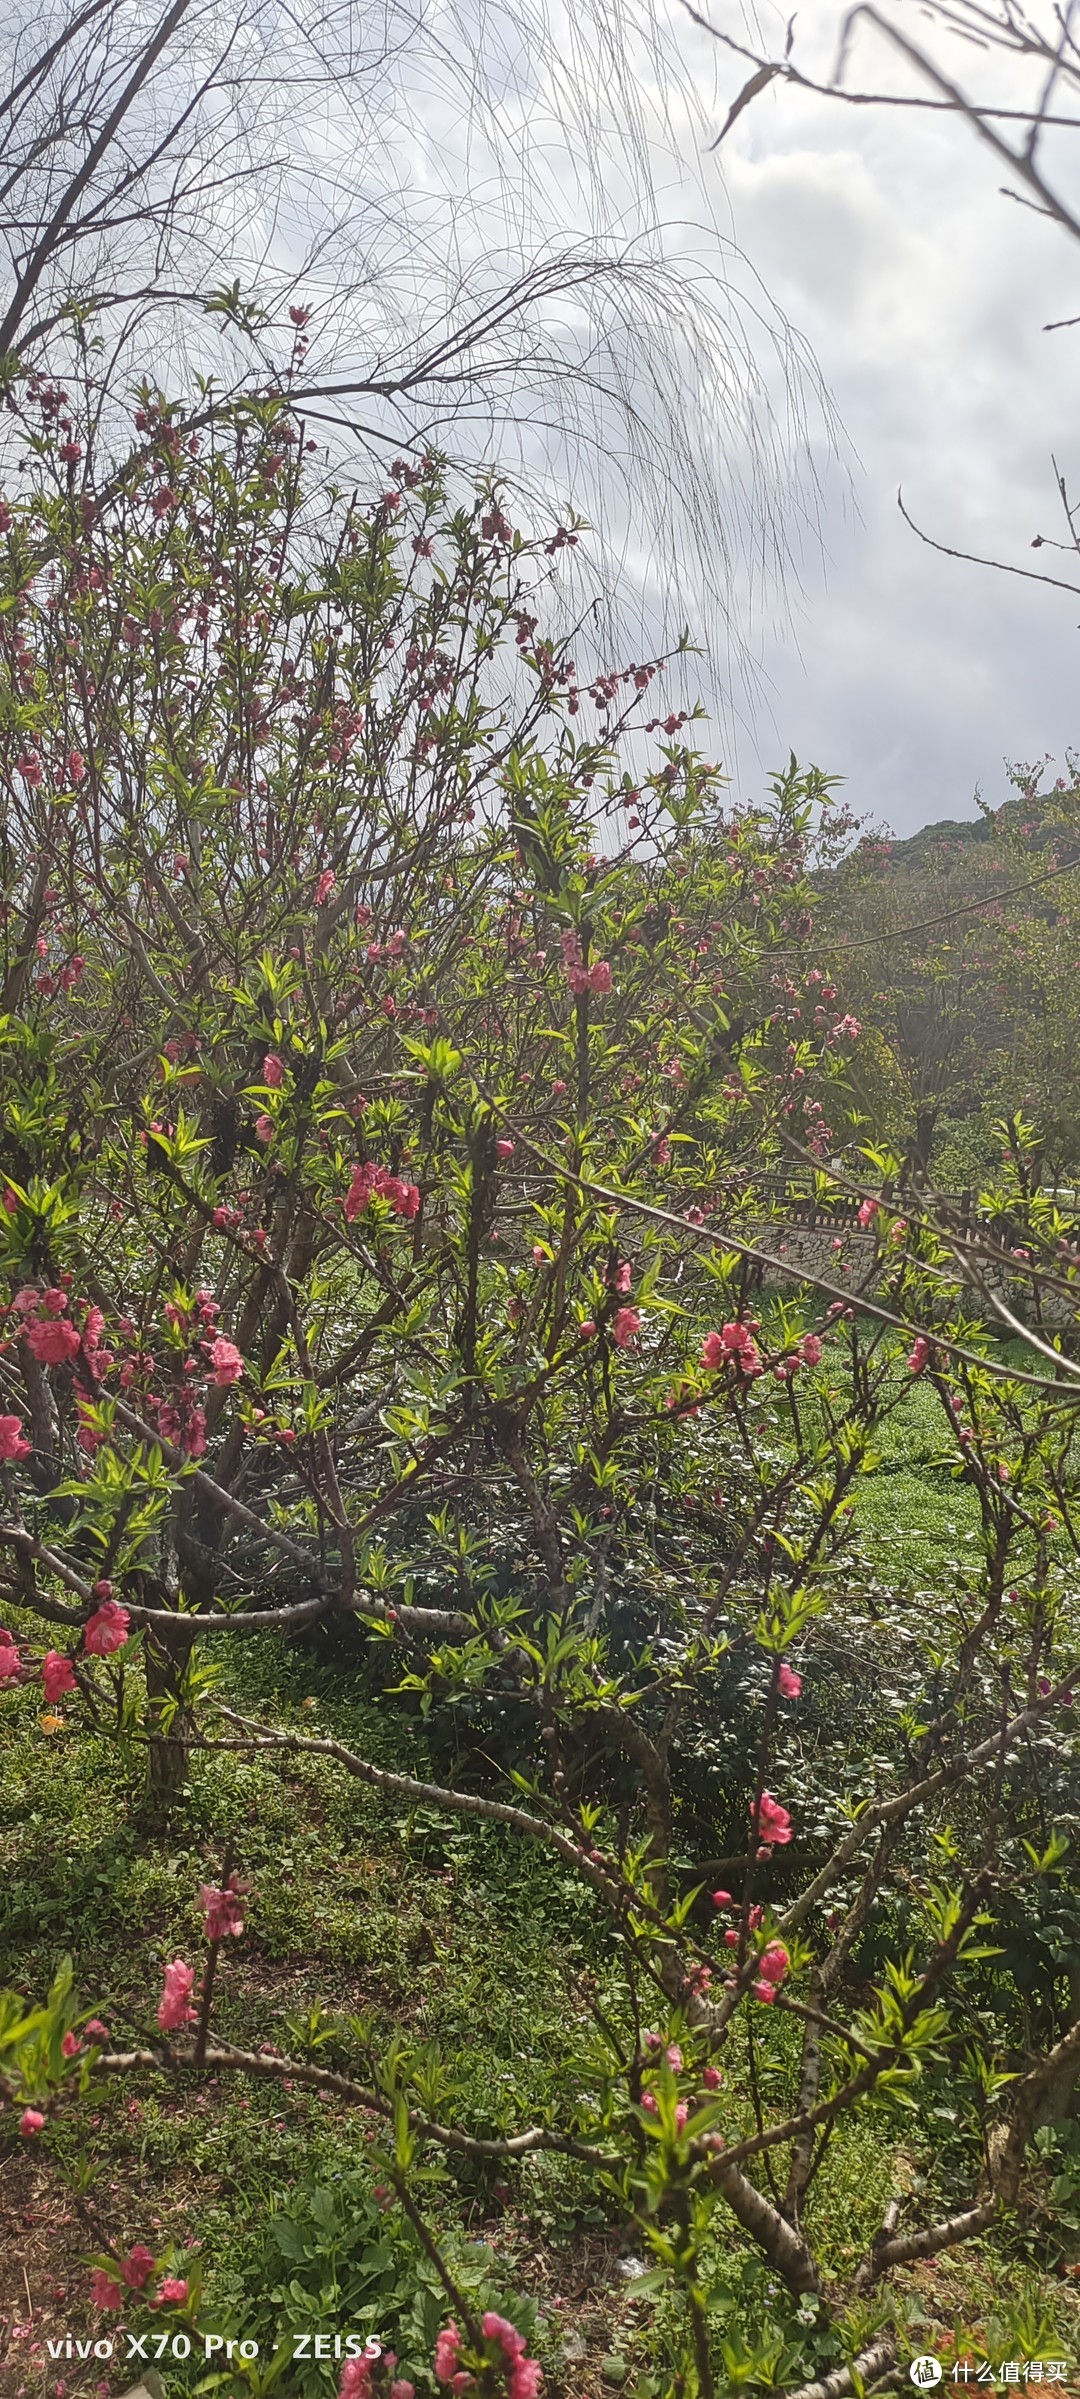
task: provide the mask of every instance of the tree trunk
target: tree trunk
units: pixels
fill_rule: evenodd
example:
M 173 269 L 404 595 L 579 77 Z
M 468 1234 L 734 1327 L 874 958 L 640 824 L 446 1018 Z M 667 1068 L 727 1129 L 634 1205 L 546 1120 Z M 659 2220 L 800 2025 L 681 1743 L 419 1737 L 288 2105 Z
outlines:
M 188 1755 L 186 1735 L 178 1702 L 194 1638 L 179 1619 L 175 1628 L 158 1626 L 148 1631 L 144 1651 L 147 1693 L 148 1761 L 147 1798 L 152 1810 L 166 1814 L 182 1793 L 186 1782 Z
M 1034 2122 L 1036 2126 L 1060 2120 L 1075 2113 L 1077 2084 L 1080 2079 L 1080 2053 L 1065 2061 L 1052 2078 L 1035 2112 Z M 1071 2031 L 1080 2021 L 1080 1962 L 1070 1965 L 1068 1972 L 1069 2005 L 1067 2031 Z
M 918 1108 L 916 1119 L 916 1129 L 911 1154 L 911 1166 L 912 1180 L 918 1185 L 925 1184 L 928 1178 L 937 1113 L 936 1108 Z

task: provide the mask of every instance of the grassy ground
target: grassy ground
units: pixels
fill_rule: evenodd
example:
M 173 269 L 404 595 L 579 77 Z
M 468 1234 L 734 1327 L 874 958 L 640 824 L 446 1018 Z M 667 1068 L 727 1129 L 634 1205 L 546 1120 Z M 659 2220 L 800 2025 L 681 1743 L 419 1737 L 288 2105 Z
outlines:
M 0 1981 L 39 1994 L 63 1950 L 72 1952 L 78 1989 L 119 2038 L 146 2039 L 167 1957 L 197 1954 L 196 1885 L 218 1877 L 229 1842 L 254 1886 L 248 1933 L 223 1959 L 215 2024 L 240 2046 L 270 2037 L 292 2055 L 320 2041 L 319 2011 L 369 2018 L 374 2041 L 438 2042 L 453 2076 L 435 2111 L 485 2135 L 557 2118 L 587 2064 L 595 2007 L 618 2009 L 617 1963 L 591 1898 L 557 1863 L 513 1843 L 503 1831 L 389 1803 L 323 1759 L 295 1758 L 284 1768 L 235 1756 L 195 1757 L 189 1800 L 168 1831 L 148 1837 L 135 1784 L 108 1743 L 69 1729 L 48 1733 L 28 1691 L 6 1697 L 0 1715 Z M 125 2392 L 136 2375 L 117 2360 L 48 2360 L 47 2341 L 99 2333 L 83 2261 L 104 2228 L 125 2242 L 198 2250 L 205 2275 L 205 2321 L 271 2347 L 284 2326 L 349 2324 L 392 2339 L 411 2369 L 424 2366 L 445 2307 L 432 2270 L 378 2185 L 370 2123 L 327 2098 L 237 2076 L 177 2091 L 149 2071 L 111 2082 L 89 2125 L 49 2134 L 52 2159 L 0 2132 L 0 2372 L 13 2399 Z M 541 2159 L 510 2171 L 464 2163 L 430 2182 L 423 2203 L 446 2236 L 457 2275 L 491 2296 L 526 2292 L 552 2399 L 667 2392 L 662 2363 L 671 2326 L 621 2269 L 639 2242 L 607 2217 L 575 2165 Z M 915 2349 L 969 2336 L 1013 2357 L 1047 2344 L 1080 2359 L 1080 2323 L 1061 2244 L 1048 2229 L 1047 2175 L 1034 2169 L 1024 2230 L 1002 2246 L 974 2245 L 901 2278 L 901 2304 Z M 971 1532 L 969 1494 L 947 1472 L 928 1395 L 917 1389 L 885 1438 L 883 1473 L 862 1486 L 858 1513 L 865 1552 L 881 1584 L 933 1594 Z M 313 1663 L 267 1636 L 243 1651 L 242 1696 L 278 1719 L 335 1734 L 373 1760 L 424 1773 L 431 1754 L 422 1726 L 365 1698 L 348 1669 Z M 747 2371 L 749 2349 L 775 2330 L 774 2377 L 780 2389 L 830 2361 L 805 2308 L 801 2319 L 733 2230 L 714 2266 L 723 2291 L 728 2390 L 764 2391 L 768 2370 Z M 896 2171 L 896 2126 L 874 2116 L 840 2123 L 813 2193 L 813 2229 L 830 2275 L 842 2280 L 879 2220 Z M 792 2087 L 795 2025 L 757 2011 L 765 2101 Z M 277 2386 L 285 2399 L 333 2393 L 335 2368 L 295 2366 Z M 934 2125 L 913 2119 L 900 2167 L 914 2178 L 932 2173 Z M 751 2117 L 738 2054 L 728 2071 L 734 2112 Z M 168 2399 L 200 2378 L 184 2366 L 167 2372 Z M 241 1688 L 235 1651 L 227 1651 L 226 1674 Z
M 957 1564 L 978 1542 L 978 1515 L 972 1490 L 956 1478 L 956 1452 L 943 1427 L 941 1406 L 931 1386 L 917 1381 L 906 1390 L 903 1409 L 885 1420 L 874 1443 L 881 1465 L 858 1485 L 857 1514 L 862 1550 L 882 1588 L 946 1589 L 953 1579 Z

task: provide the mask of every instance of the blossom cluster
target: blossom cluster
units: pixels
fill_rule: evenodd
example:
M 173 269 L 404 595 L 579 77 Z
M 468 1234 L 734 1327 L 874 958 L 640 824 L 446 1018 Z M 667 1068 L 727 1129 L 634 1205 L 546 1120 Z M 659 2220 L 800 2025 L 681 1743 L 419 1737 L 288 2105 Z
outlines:
M 104 2267 L 95 2268 L 91 2278 L 91 2300 L 101 2310 L 119 2310 L 133 2294 L 144 2294 L 145 2303 L 152 2307 L 186 2304 L 191 2288 L 187 2279 L 171 2275 L 164 2275 L 153 2292 L 149 2287 L 158 2271 L 158 2261 L 144 2244 L 136 2244 L 125 2259 L 119 2261 L 115 2273 Z
M 566 929 L 560 937 L 567 984 L 572 996 L 579 997 L 588 992 L 603 996 L 612 991 L 612 969 L 608 960 L 596 960 L 590 967 L 585 966 L 579 937 L 575 931 Z
M 191 2004 L 191 1996 L 194 1980 L 194 1970 L 182 1959 L 178 1957 L 165 1965 L 163 1994 L 157 2010 L 157 2023 L 162 2030 L 171 2031 L 180 2029 L 186 2024 L 195 2020 L 197 2011 Z
M 129 1637 L 130 1615 L 112 1596 L 112 1583 L 104 1578 L 93 1587 L 99 1603 L 83 1625 L 82 1650 L 87 1657 L 107 1657 L 125 1645 Z M 50 1648 L 42 1663 L 41 1672 L 45 1698 L 51 1705 L 76 1687 L 77 1680 L 72 1659 L 64 1653 Z M 0 1685 L 13 1685 L 23 1679 L 24 1659 L 8 1628 L 0 1627 Z
M 791 1957 L 783 1943 L 774 1938 L 768 1941 L 756 1959 L 757 1976 L 751 1986 L 754 1997 L 763 2004 L 772 2004 L 789 1970 Z M 759 1933 L 764 1920 L 764 1908 L 759 1904 L 753 1904 L 747 1912 L 746 1934 Z M 744 1936 L 734 1927 L 728 1927 L 723 1936 L 726 1948 L 737 1951 Z M 731 1904 L 732 1896 L 728 1891 L 719 1890 L 712 1894 L 714 1906 L 723 1907 Z
M 705 1337 L 700 1360 L 702 1368 L 709 1372 L 717 1372 L 730 1361 L 742 1377 L 750 1379 L 760 1375 L 763 1369 L 754 1334 L 760 1328 L 755 1324 L 747 1324 L 740 1321 L 729 1321 L 718 1331 L 712 1331 Z
M 415 2399 L 415 2385 L 409 2378 L 396 2376 L 394 2372 L 397 2360 L 395 2351 L 387 2351 L 376 2361 L 367 2357 L 351 2358 L 344 2364 L 337 2399 L 381 2399 L 384 2392 L 387 2399 Z
M 760 1845 L 759 1856 L 768 1856 L 774 1846 L 783 1846 L 791 1843 L 793 1830 L 789 1812 L 767 1791 L 762 1791 L 757 1806 L 756 1819 L 752 1808 L 751 1812 Z
M 244 1902 L 251 1886 L 234 1870 L 227 1878 L 223 1886 L 201 1885 L 198 1894 L 199 1903 L 204 1913 L 206 1937 L 212 1943 L 227 1937 L 238 1937 L 244 1931 Z
M 351 1222 L 366 1211 L 373 1199 L 378 1198 L 388 1202 L 396 1213 L 407 1219 L 415 1218 L 419 1211 L 421 1194 L 418 1187 L 392 1174 L 381 1166 L 367 1162 L 353 1166 L 349 1189 L 342 1204 L 346 1221 Z
M 38 1365 L 57 1366 L 68 1364 L 81 1353 L 90 1374 L 99 1379 L 113 1363 L 113 1354 L 100 1346 L 106 1322 L 100 1309 L 85 1301 L 75 1302 L 82 1319 L 80 1328 L 71 1319 L 71 1292 L 61 1284 L 41 1290 L 27 1284 L 17 1292 L 9 1305 L 9 1314 L 18 1320 L 18 1332 Z
M 480 2329 L 488 2346 L 487 2362 L 505 2372 L 507 2399 L 539 2399 L 543 2378 L 540 2363 L 527 2357 L 525 2337 L 502 2314 L 489 2310 L 483 2316 Z M 439 2334 L 434 2353 L 435 2379 L 457 2394 L 477 2389 L 475 2376 L 461 2364 L 465 2342 L 457 2325 L 453 2322 Z

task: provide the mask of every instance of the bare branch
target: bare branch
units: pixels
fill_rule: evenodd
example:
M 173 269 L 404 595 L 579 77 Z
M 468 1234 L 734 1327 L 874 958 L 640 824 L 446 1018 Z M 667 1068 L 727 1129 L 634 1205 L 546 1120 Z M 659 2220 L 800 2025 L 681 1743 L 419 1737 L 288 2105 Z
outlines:
M 266 2051 L 249 2051 L 220 2043 L 207 2045 L 201 2057 L 194 2052 L 169 2050 L 164 2057 L 152 2050 L 105 2051 L 97 2058 L 95 2072 L 122 2076 L 137 2071 L 161 2072 L 169 2068 L 197 2072 L 227 2070 L 322 2091 L 384 2118 L 393 2118 L 393 2104 L 386 2097 L 333 2070 Z M 617 2161 L 583 2143 L 536 2127 L 504 2139 L 476 2137 L 409 2111 L 409 2124 L 424 2138 L 449 2151 L 476 2158 L 516 2158 L 540 2151 L 570 2156 L 608 2171 Z
M 896 2341 L 890 2336 L 881 2336 L 847 2366 L 835 2369 L 827 2376 L 783 2395 L 783 2399 L 842 2399 L 856 2387 L 856 2377 L 859 2389 L 864 2389 L 894 2362 L 897 2354 Z

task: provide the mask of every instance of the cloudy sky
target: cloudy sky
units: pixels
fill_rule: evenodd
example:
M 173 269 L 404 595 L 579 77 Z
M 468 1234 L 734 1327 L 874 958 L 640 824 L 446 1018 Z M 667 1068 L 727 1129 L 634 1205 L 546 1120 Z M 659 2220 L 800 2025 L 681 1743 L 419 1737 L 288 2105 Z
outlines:
M 1006 764 L 1080 747 L 1078 599 L 941 557 L 922 545 L 897 512 L 898 487 L 917 522 L 941 541 L 1033 567 L 1032 537 L 1060 531 L 1051 456 L 1080 491 L 1080 331 L 1045 333 L 1046 321 L 1080 313 L 1080 244 L 1000 194 L 1002 171 L 962 120 L 841 106 L 775 85 L 743 112 L 718 155 L 708 148 L 748 70 L 696 27 L 677 0 L 386 0 L 386 67 L 375 59 L 359 156 L 354 118 L 318 123 L 306 158 L 328 174 L 328 215 L 347 161 L 352 197 L 345 215 L 362 268 L 347 339 L 358 359 L 408 357 L 538 259 L 593 244 L 646 261 L 646 280 L 557 289 L 532 314 L 536 372 L 487 345 L 472 390 L 444 386 L 446 445 L 533 475 L 559 509 L 567 492 L 599 530 L 655 640 L 687 620 L 697 633 L 726 605 L 737 635 L 694 666 L 718 728 L 705 738 L 747 793 L 791 751 L 841 778 L 855 811 L 902 833 L 1006 796 Z M 808 343 L 843 429 L 835 456 L 804 365 L 805 440 L 790 420 L 776 309 Z M 801 575 L 753 575 L 746 561 L 769 554 L 768 503 L 786 476 L 804 501 L 818 476 L 818 530 L 787 512 Z M 839 0 L 803 0 L 795 54 L 805 70 L 828 72 L 844 11 Z M 880 40 L 861 29 L 850 76 L 871 88 L 913 89 Z M 993 60 L 942 48 L 942 61 L 965 80 L 994 74 Z M 702 0 L 715 23 L 744 35 L 743 0 Z M 777 408 L 770 437 L 751 393 L 758 371 Z M 881 0 L 915 36 L 927 35 L 925 11 Z M 1059 163 L 1080 198 L 1080 132 Z M 758 0 L 766 42 L 783 45 L 783 19 Z M 1027 98 L 1012 69 L 1000 89 L 1010 101 Z
M 1080 331 L 1045 333 L 1045 322 L 1080 312 L 1080 245 L 1001 196 L 998 164 L 960 122 L 843 107 L 784 90 L 764 94 L 740 119 L 720 154 L 733 230 L 774 294 L 812 342 L 853 448 L 850 491 L 839 473 L 825 477 L 824 563 L 807 559 L 803 607 L 763 641 L 770 690 L 739 758 L 769 764 L 788 747 L 845 777 L 851 803 L 904 832 L 941 817 L 973 815 L 975 787 L 994 803 L 1006 794 L 1004 762 L 1080 748 L 1080 600 L 940 557 L 919 543 L 897 513 L 897 488 L 924 529 L 949 544 L 1036 567 L 1031 537 L 1060 533 L 1051 453 L 1080 493 Z M 748 72 L 688 28 L 686 45 L 717 108 L 717 123 Z M 798 17 L 802 60 L 815 67 L 827 61 L 840 11 L 821 0 Z M 865 39 L 854 63 L 869 87 L 902 86 L 879 45 Z M 717 0 L 713 19 L 739 31 L 737 10 Z

